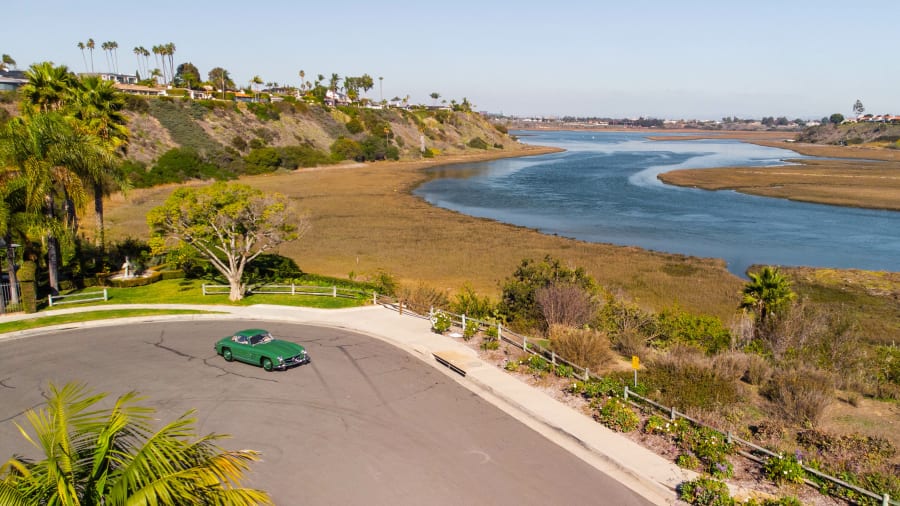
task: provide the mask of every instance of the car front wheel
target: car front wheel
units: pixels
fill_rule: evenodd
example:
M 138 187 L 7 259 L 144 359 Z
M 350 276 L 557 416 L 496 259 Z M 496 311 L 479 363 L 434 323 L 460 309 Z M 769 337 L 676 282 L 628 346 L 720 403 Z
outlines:
M 273 363 L 271 359 L 267 358 L 263 358 L 262 363 L 262 367 L 267 371 L 272 371 L 273 369 Z
M 233 355 L 231 350 L 227 348 L 226 348 L 222 350 L 222 355 L 226 361 L 230 361 L 229 362 L 233 360 Z

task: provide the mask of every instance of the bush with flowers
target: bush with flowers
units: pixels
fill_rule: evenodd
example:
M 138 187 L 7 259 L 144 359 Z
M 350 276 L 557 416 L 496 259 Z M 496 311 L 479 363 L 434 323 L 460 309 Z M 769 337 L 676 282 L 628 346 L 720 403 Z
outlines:
M 767 478 L 778 484 L 791 483 L 802 484 L 806 475 L 802 463 L 795 454 L 790 454 L 786 456 L 779 454 L 778 456 L 768 458 L 763 467 L 764 472 Z

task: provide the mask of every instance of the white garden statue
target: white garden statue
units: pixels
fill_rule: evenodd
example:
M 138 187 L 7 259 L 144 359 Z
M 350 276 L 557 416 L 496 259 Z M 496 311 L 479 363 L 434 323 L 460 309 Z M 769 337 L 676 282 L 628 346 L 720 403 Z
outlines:
M 130 278 L 134 276 L 134 266 L 126 255 L 124 264 L 122 266 L 124 273 L 123 278 Z

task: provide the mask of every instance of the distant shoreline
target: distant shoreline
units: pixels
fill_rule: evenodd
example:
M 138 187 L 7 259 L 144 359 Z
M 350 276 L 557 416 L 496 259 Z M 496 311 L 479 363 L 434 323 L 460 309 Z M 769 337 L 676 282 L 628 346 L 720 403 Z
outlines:
M 711 139 L 731 139 L 752 144 L 789 150 L 802 155 L 820 157 L 828 160 L 785 159 L 785 165 L 770 167 L 733 167 L 673 170 L 659 175 L 658 180 L 674 186 L 698 188 L 712 191 L 731 190 L 751 195 L 838 206 L 893 211 L 900 211 L 900 200 L 895 196 L 900 195 L 900 154 L 897 150 L 799 143 L 784 139 L 787 132 L 711 131 L 692 129 L 679 129 L 665 130 L 646 128 L 610 129 L 587 130 L 537 129 L 525 131 L 593 131 L 654 133 L 648 140 L 681 141 Z M 667 136 L 660 134 L 669 133 L 688 133 L 697 135 Z

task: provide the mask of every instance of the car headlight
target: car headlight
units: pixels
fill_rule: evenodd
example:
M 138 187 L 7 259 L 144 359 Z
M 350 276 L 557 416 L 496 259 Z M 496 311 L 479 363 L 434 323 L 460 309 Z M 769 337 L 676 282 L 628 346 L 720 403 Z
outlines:
M 284 362 L 284 361 L 283 357 L 279 356 L 277 358 L 278 362 L 283 364 Z

